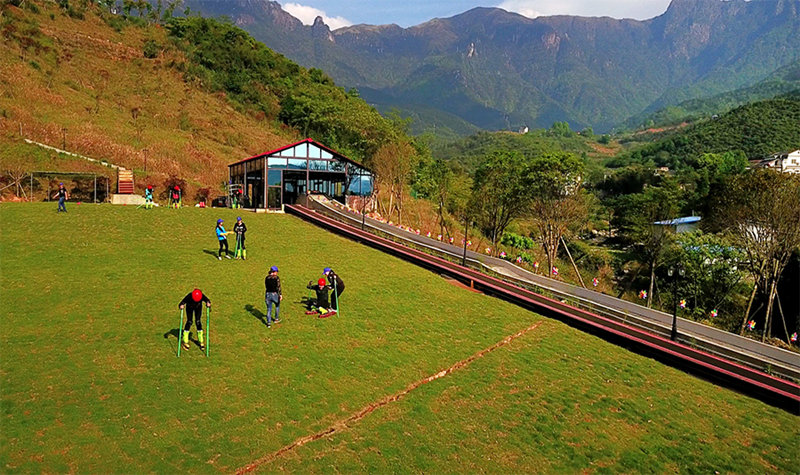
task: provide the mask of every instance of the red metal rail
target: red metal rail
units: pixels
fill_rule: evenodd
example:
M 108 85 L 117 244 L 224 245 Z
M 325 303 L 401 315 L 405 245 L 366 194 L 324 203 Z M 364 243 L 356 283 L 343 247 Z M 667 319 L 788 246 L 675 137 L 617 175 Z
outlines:
M 569 305 L 451 262 L 402 245 L 340 222 L 304 207 L 286 205 L 287 211 L 322 227 L 399 257 L 428 269 L 452 276 L 486 292 L 543 314 L 556 317 L 568 323 L 590 330 L 594 333 L 630 346 L 643 354 L 669 360 L 700 372 L 717 380 L 729 383 L 739 390 L 745 390 L 800 414 L 800 385 L 708 353 L 643 330 Z

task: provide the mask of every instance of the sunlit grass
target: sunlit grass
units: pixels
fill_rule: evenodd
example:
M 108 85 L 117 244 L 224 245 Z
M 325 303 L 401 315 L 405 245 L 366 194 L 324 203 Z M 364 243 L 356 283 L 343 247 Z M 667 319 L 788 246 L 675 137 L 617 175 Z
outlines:
M 543 324 L 530 333 L 446 377 L 423 386 L 330 439 L 314 442 L 265 466 L 266 470 L 323 471 L 568 471 L 603 469 L 614 471 L 792 471 L 800 448 L 800 419 L 745 396 L 698 379 L 502 301 L 455 287 L 435 274 L 321 230 L 290 216 L 242 214 L 248 227 L 248 261 L 217 260 L 213 226 L 219 216 L 232 226 L 236 211 L 211 209 L 153 210 L 68 203 L 68 214 L 57 214 L 54 204 L 1 204 L 0 281 L 0 374 L 1 378 L 0 466 L 12 472 L 186 472 L 231 471 L 308 434 L 327 428 L 366 405 L 457 362 L 540 320 Z M 196 285 L 212 298 L 211 357 L 207 360 L 196 346 L 176 359 L 177 302 Z M 347 281 L 340 316 L 322 320 L 304 314 L 305 284 L 330 265 Z M 283 322 L 269 330 L 263 325 L 263 278 L 269 265 L 278 265 L 284 289 Z

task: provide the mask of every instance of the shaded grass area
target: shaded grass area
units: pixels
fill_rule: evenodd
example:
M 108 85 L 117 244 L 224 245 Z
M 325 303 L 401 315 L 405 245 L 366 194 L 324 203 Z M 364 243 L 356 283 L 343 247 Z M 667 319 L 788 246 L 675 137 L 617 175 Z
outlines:
M 231 210 L 138 210 L 133 207 L 68 204 L 69 214 L 56 215 L 55 204 L 5 204 L 0 205 L 0 222 L 5 234 L 0 246 L 2 304 L 0 338 L 0 466 L 9 471 L 107 472 L 138 471 L 230 471 L 302 437 L 326 428 L 368 404 L 458 361 L 543 318 L 502 301 L 459 289 L 434 274 L 313 227 L 291 216 L 242 214 L 248 227 L 248 261 L 215 260 L 214 222 L 221 216 L 231 228 L 237 214 Z M 663 471 L 713 468 L 740 472 L 791 471 L 800 445 L 800 418 L 671 369 L 553 321 L 545 320 L 538 329 L 448 377 L 423 386 L 330 439 L 309 444 L 264 467 L 269 470 L 566 471 L 600 468 L 622 471 Z M 195 348 L 176 358 L 177 302 L 197 285 L 212 298 L 211 359 Z M 321 320 L 304 314 L 305 284 L 330 265 L 346 280 L 341 316 Z M 283 321 L 269 330 L 263 325 L 263 278 L 269 265 L 279 266 L 284 290 Z

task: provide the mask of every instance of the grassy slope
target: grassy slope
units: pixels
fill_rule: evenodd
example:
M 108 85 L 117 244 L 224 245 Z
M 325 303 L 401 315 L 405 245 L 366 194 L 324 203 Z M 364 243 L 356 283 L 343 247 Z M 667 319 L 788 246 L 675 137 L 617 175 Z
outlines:
M 63 140 L 62 128 L 66 128 L 66 148 L 72 151 L 141 171 L 146 153 L 150 182 L 160 184 L 168 174 L 177 174 L 195 186 L 216 186 L 227 177 L 227 163 L 291 142 L 299 137 L 271 122 L 250 117 L 234 110 L 223 96 L 206 93 L 196 85 L 184 82 L 182 74 L 170 64 L 184 62 L 180 52 L 167 48 L 158 59 L 144 59 L 142 49 L 147 38 L 166 46 L 166 33 L 159 25 L 143 28 L 128 26 L 118 33 L 89 11 L 85 20 L 71 19 L 53 4 L 44 3 L 39 14 L 6 6 L 4 23 L 16 33 L 7 33 L 0 51 L 0 82 L 3 92 L 0 96 L 0 144 L 6 146 L 17 141 L 21 122 L 25 137 L 59 147 Z M 70 163 L 65 163 L 62 170 L 72 170 Z M 34 43 L 24 50 L 20 43 Z M 29 38 L 31 42 L 18 40 L 13 37 Z M 138 116 L 134 120 L 132 110 L 137 108 Z
M 231 471 L 300 437 L 327 427 L 360 408 L 460 360 L 542 318 L 512 305 L 453 287 L 434 274 L 283 215 L 247 215 L 249 261 L 219 261 L 204 251 L 216 249 L 212 228 L 217 216 L 233 221 L 234 210 L 153 210 L 69 203 L 69 214 L 56 215 L 53 204 L 2 204 L 0 210 L 4 236 L 0 249 L 2 306 L 0 313 L 0 395 L 0 466 L 9 471 L 201 471 Z M 792 471 L 800 445 L 798 418 L 749 398 L 674 370 L 551 320 L 545 320 L 538 329 L 452 375 L 422 387 L 399 401 L 370 415 L 343 434 L 305 446 L 264 468 L 326 471 L 342 469 L 445 471 L 570 471 L 610 467 L 614 470 L 730 470 L 738 472 Z M 194 285 L 203 288 L 213 301 L 212 358 L 206 360 L 196 348 L 175 359 L 177 303 Z M 303 315 L 304 285 L 328 264 L 348 281 L 341 316 L 323 320 Z M 280 266 L 285 295 L 282 324 L 268 331 L 255 315 L 263 311 L 262 276 L 271 264 Z

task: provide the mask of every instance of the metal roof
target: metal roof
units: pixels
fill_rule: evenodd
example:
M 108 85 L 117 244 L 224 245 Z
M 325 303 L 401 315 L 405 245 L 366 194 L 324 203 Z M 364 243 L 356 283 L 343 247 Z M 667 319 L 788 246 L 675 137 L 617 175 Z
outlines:
M 364 165 L 343 155 L 328 147 L 307 137 L 306 139 L 290 144 L 262 153 L 238 161 L 228 165 L 229 167 L 249 161 L 273 155 L 282 151 L 304 143 L 312 144 L 332 154 L 337 159 L 353 164 L 366 170 L 371 171 Z
M 652 223 L 658 225 L 674 225 L 689 224 L 699 222 L 702 218 L 698 216 L 689 216 L 687 217 L 683 217 L 670 220 L 660 221 Z

